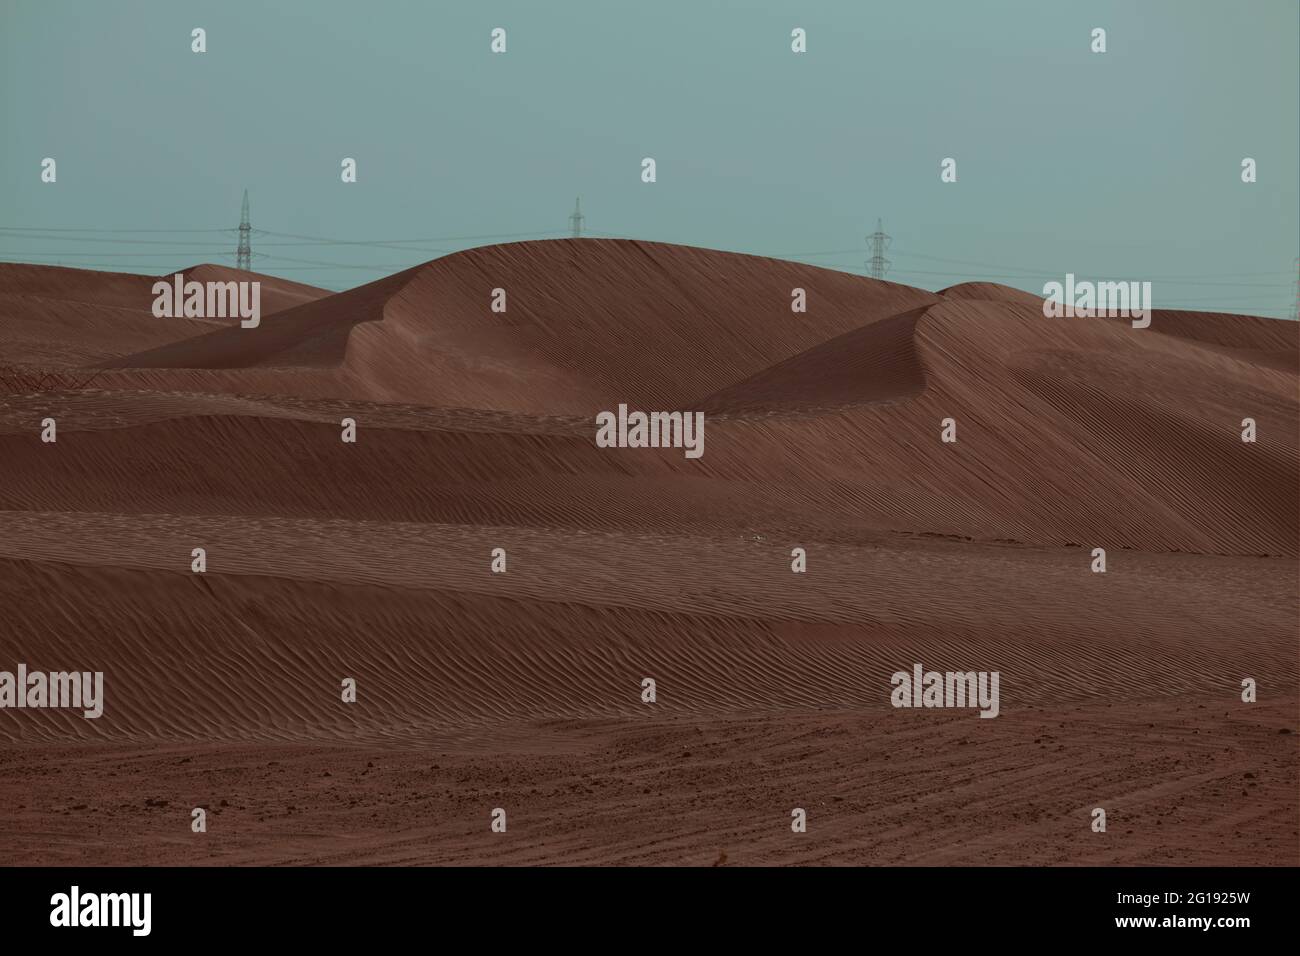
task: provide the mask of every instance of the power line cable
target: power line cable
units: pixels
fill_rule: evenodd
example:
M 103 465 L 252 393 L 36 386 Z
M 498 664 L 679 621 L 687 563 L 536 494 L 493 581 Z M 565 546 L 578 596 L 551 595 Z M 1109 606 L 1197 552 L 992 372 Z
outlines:
M 28 240 L 97 243 L 115 243 L 125 245 L 161 245 L 172 246 L 176 244 L 172 241 L 161 240 L 110 238 L 98 238 L 87 236 L 36 236 L 7 232 L 0 228 L 0 238 L 12 238 Z M 208 243 L 190 242 L 186 245 L 226 248 L 229 243 Z
M 14 230 L 26 232 L 68 232 L 91 233 L 224 233 L 235 232 L 236 228 L 210 229 L 125 229 L 90 227 L 81 228 L 75 227 L 46 227 L 2 226 L 0 230 L 9 231 Z

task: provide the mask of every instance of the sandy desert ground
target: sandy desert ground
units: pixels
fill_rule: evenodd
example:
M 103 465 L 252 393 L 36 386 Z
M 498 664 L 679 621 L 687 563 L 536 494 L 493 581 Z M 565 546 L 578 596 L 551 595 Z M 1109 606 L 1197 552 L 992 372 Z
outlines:
M 504 244 L 462 252 L 340 294 L 263 276 L 263 323 L 153 317 L 152 277 L 0 264 L 0 668 L 103 671 L 106 707 L 98 720 L 66 710 L 0 709 L 0 844 L 7 864 L 1300 864 L 1300 324 L 1260 318 L 1157 310 L 1148 330 L 1119 319 L 1046 319 L 1035 296 L 986 282 L 928 291 L 782 261 L 639 241 L 567 240 Z M 921 662 L 927 669 L 1000 672 L 1000 713 L 891 707 L 890 674 Z M 597 448 L 594 415 L 618 407 L 706 412 L 706 450 Z M 197 281 L 248 277 L 218 266 L 196 266 Z M 808 313 L 791 313 L 792 288 L 807 289 Z M 208 810 L 207 833 L 191 832 L 192 808 Z M 941 442 L 941 419 L 956 419 L 958 442 Z M 356 419 L 356 444 L 339 440 L 343 417 Z M 506 549 L 507 573 L 491 572 L 491 549 Z M 509 292 L 504 315 L 489 310 L 495 287 Z M 192 548 L 206 548 L 207 572 L 191 572 Z M 807 573 L 791 573 L 794 547 L 807 550 Z M 791 832 L 794 807 L 807 809 L 807 833 Z M 1241 701 L 1242 679 L 1258 681 L 1258 702 Z M 341 701 L 342 678 L 357 680 L 357 702 Z M 1107 550 L 1106 574 L 1092 573 L 1092 549 Z M 13 368 L 49 375 L 37 392 Z M 58 442 L 41 442 L 44 418 L 57 420 Z M 1257 421 L 1258 441 L 1240 441 L 1244 417 Z M 506 833 L 489 829 L 495 807 L 508 812 Z M 1094 807 L 1107 809 L 1106 833 L 1091 830 Z M 657 701 L 642 703 L 644 677 L 656 680 Z

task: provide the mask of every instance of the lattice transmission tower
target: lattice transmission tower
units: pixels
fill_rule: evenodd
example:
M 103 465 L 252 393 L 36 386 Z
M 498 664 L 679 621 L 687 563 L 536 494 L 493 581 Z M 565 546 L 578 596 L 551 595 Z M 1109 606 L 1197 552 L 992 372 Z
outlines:
M 575 206 L 573 214 L 569 218 L 571 225 L 571 238 L 580 238 L 582 233 L 582 226 L 585 218 L 582 214 L 580 208 L 580 197 L 575 199 Z
M 236 255 L 236 268 L 243 271 L 251 271 L 251 258 L 252 254 L 250 239 L 251 229 L 248 192 L 244 189 L 241 211 L 241 219 L 239 227 L 239 237 Z
M 877 219 L 877 230 L 866 238 L 872 255 L 865 263 L 871 277 L 882 280 L 891 263 L 884 256 L 885 250 L 889 248 L 892 238 L 883 232 L 881 220 Z
M 1297 276 L 1296 283 L 1294 309 L 1294 318 L 1300 323 L 1300 256 L 1295 261 L 1295 265 Z

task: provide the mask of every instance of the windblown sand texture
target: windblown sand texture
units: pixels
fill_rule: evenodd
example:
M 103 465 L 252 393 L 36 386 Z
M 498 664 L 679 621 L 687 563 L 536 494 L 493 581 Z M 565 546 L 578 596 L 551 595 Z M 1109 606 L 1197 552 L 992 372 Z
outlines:
M 0 383 L 0 669 L 103 670 L 106 712 L 97 721 L 57 710 L 0 710 L 0 841 L 8 864 L 1292 864 L 1300 862 L 1298 325 L 1238 315 L 1157 311 L 1148 330 L 1119 319 L 1046 319 L 1035 296 L 986 282 L 931 292 L 778 260 L 629 240 L 520 242 L 468 250 L 338 295 L 264 275 L 262 324 L 153 317 L 150 277 L 0 264 L 0 365 L 47 369 L 90 384 L 22 394 Z M 999 670 L 1002 714 L 890 707 L 890 674 L 919 662 L 931 670 Z M 706 412 L 706 450 L 597 448 L 594 415 L 618 407 Z M 199 281 L 248 277 L 213 265 L 189 271 Z M 191 808 L 208 808 L 208 833 L 190 832 Z M 190 572 L 191 548 L 207 548 L 208 573 Z M 489 831 L 492 808 L 508 810 L 507 833 Z M 791 833 L 793 807 L 808 810 L 808 833 Z M 808 313 L 791 313 L 792 288 L 807 289 Z M 339 441 L 343 417 L 357 420 L 357 444 Z M 793 547 L 807 549 L 808 573 L 791 573 Z M 489 310 L 493 287 L 508 290 L 507 313 Z M 57 419 L 58 443 L 40 442 L 43 418 Z M 641 703 L 641 678 L 656 679 L 658 702 Z M 340 701 L 342 678 L 357 679 L 358 702 Z M 1092 808 L 1107 809 L 1107 833 L 1090 831 Z M 490 573 L 495 547 L 507 549 L 508 573 Z M 1090 572 L 1094 547 L 1107 549 L 1107 573 Z M 1258 681 L 1259 702 L 1240 701 L 1245 677 Z M 939 441 L 946 417 L 957 419 L 957 443 Z M 1244 417 L 1257 421 L 1258 442 L 1240 441 Z

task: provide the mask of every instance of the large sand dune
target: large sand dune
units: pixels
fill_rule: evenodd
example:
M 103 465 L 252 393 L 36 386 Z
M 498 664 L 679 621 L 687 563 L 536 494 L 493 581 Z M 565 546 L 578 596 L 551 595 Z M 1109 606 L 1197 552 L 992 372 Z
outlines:
M 88 388 L 0 396 L 0 666 L 104 671 L 106 711 L 97 721 L 56 710 L 0 710 L 0 833 L 13 862 L 734 863 L 1297 863 L 1299 476 L 1296 324 L 1232 315 L 1159 311 L 1145 331 L 1116 319 L 1046 319 L 1035 296 L 987 282 L 930 292 L 781 261 L 637 241 L 524 242 L 469 250 L 338 295 L 272 279 L 260 328 L 152 318 L 148 277 L 0 266 L 0 363 L 98 371 Z M 890 675 L 919 661 L 933 669 L 1000 671 L 1001 715 L 890 707 Z M 635 409 L 705 411 L 706 450 L 597 448 L 593 415 L 623 403 Z M 193 806 L 211 808 L 208 834 L 189 833 Z M 1089 831 L 1093 806 L 1113 814 L 1109 834 Z M 809 809 L 809 833 L 790 833 L 790 808 Z M 489 811 L 508 808 L 508 834 L 489 832 Z M 1241 702 L 1242 678 L 1259 681 L 1259 703 Z M 359 701 L 340 701 L 341 678 L 357 678 Z M 191 573 L 191 548 L 207 549 L 208 572 Z M 340 442 L 340 419 L 356 419 L 357 443 Z M 492 548 L 507 549 L 508 572 L 491 573 Z M 58 443 L 40 441 L 43 418 L 58 420 Z M 807 549 L 808 573 L 790 572 L 794 547 Z M 808 313 L 791 312 L 791 289 L 806 289 Z M 658 702 L 641 702 L 642 678 L 658 681 Z M 943 419 L 955 419 L 958 442 L 940 441 Z M 1097 547 L 1107 549 L 1106 574 L 1089 570 Z M 1257 422 L 1257 442 L 1240 441 L 1245 417 Z

